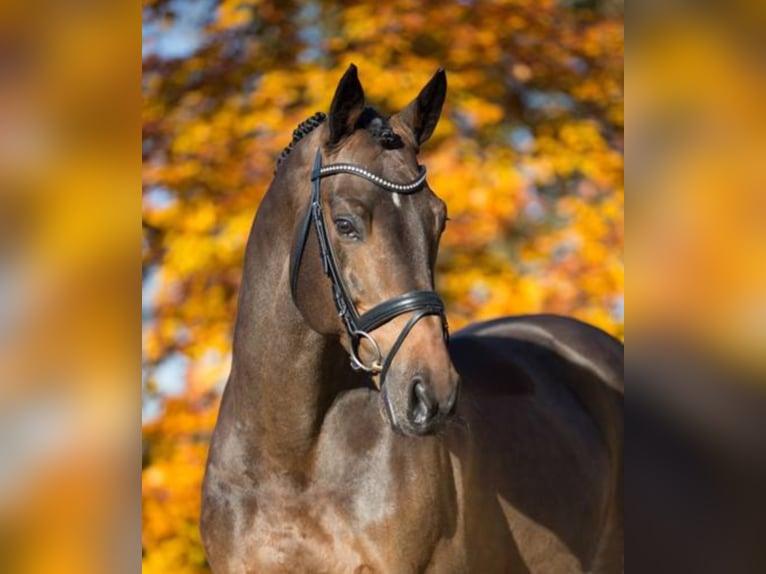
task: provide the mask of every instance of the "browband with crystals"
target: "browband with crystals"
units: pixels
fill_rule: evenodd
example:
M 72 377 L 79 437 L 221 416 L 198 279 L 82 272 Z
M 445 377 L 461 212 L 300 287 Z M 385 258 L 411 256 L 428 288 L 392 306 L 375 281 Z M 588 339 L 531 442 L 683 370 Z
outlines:
M 385 179 L 359 166 L 345 163 L 338 163 L 320 167 L 318 172 L 313 172 L 311 177 L 312 181 L 319 178 L 340 173 L 348 173 L 359 176 L 372 182 L 384 189 L 391 192 L 407 194 L 417 191 L 423 186 L 426 178 L 426 170 L 425 166 L 419 166 L 419 174 L 417 178 L 411 182 L 406 184 L 396 183 Z

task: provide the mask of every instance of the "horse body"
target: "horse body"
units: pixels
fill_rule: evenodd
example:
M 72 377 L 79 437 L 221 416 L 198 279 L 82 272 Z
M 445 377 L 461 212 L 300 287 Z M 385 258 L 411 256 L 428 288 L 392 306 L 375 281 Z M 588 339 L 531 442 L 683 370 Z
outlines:
M 555 573 L 620 572 L 622 567 L 622 428 L 622 346 L 602 332 L 572 320 L 542 316 L 500 320 L 473 326 L 452 336 L 446 364 L 441 368 L 439 320 L 426 317 L 404 344 L 390 373 L 391 405 L 381 401 L 382 380 L 349 368 L 347 340 L 324 333 L 321 312 L 334 304 L 322 276 L 317 242 L 313 235 L 306 244 L 299 301 L 291 294 L 291 255 L 300 224 L 311 155 L 333 127 L 315 129 L 291 154 L 260 206 L 248 245 L 234 341 L 233 364 L 210 449 L 204 484 L 201 529 L 209 562 L 214 572 Z M 412 406 L 395 385 L 426 385 L 433 425 L 396 427 L 392 417 L 408 415 Z M 462 378 L 461 394 L 451 423 L 445 423 L 452 379 L 441 376 L 454 367 Z M 381 327 L 382 346 L 390 349 L 395 336 Z M 402 329 L 407 317 L 391 319 L 390 330 Z M 316 285 L 307 298 L 305 285 Z
M 453 336 L 453 347 L 473 346 L 483 329 L 507 344 L 483 355 L 495 367 L 493 359 L 515 364 L 522 376 L 534 377 L 534 388 L 508 377 L 502 392 L 486 387 L 486 380 L 466 380 L 456 422 L 436 436 L 408 437 L 394 432 L 382 415 L 378 392 L 363 387 L 342 392 L 328 410 L 312 451 L 307 455 L 305 473 L 301 480 L 275 472 L 263 481 L 230 483 L 226 472 L 209 471 L 207 480 L 217 483 L 208 493 L 215 493 L 217 512 L 208 513 L 217 533 L 228 532 L 220 568 L 213 550 L 210 563 L 223 572 L 483 572 L 539 573 L 618 572 L 621 567 L 621 484 L 613 484 L 622 460 L 611 458 L 605 443 L 609 438 L 567 383 L 553 377 L 566 361 L 547 349 L 535 349 L 550 359 L 536 372 L 526 371 L 529 359 L 518 355 L 519 343 L 528 346 L 530 342 L 496 332 L 508 327 L 541 327 L 535 318 L 472 327 L 470 334 Z M 620 417 L 619 393 L 594 378 L 588 383 L 609 402 L 614 416 Z M 585 326 L 562 318 L 541 317 L 547 334 L 552 324 L 595 336 Z M 619 358 L 616 343 L 607 359 Z M 228 461 L 218 461 L 218 469 L 232 468 Z

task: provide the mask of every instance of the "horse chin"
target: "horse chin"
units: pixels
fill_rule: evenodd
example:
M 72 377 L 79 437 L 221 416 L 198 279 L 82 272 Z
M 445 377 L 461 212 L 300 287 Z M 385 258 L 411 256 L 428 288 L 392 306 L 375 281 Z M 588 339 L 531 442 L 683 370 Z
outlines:
M 411 425 L 407 425 L 407 427 L 398 429 L 398 432 L 406 436 L 413 437 L 423 437 L 432 436 L 438 434 L 441 429 L 444 428 L 444 424 L 440 422 L 435 422 L 422 427 Z
M 414 425 L 410 423 L 399 424 L 397 425 L 391 424 L 392 429 L 398 434 L 405 436 L 414 438 L 432 436 L 437 434 L 443 429 L 445 425 L 443 421 L 435 421 L 423 426 Z

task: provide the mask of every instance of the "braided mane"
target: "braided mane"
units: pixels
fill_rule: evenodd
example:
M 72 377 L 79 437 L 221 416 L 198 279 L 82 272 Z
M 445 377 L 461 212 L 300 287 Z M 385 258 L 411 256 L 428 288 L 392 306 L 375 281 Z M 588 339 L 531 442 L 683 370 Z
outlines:
M 393 131 L 387 120 L 372 108 L 366 107 L 357 121 L 356 127 L 366 129 L 374 139 L 387 149 L 395 149 L 403 145 L 400 136 Z M 303 138 L 324 122 L 327 116 L 322 112 L 317 112 L 299 124 L 293 132 L 291 142 L 281 153 L 277 160 L 274 173 L 278 170 L 281 164 L 288 156 L 296 144 Z
M 316 112 L 310 117 L 299 124 L 292 133 L 292 140 L 288 146 L 284 148 L 277 160 L 274 172 L 275 174 L 281 164 L 287 157 L 298 142 L 312 131 L 326 119 L 326 114 L 322 112 Z

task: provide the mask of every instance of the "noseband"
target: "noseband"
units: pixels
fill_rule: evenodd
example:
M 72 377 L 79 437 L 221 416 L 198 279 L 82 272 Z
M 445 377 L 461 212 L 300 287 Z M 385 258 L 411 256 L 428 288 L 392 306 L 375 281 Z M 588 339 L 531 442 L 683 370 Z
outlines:
M 381 374 L 381 385 L 395 355 L 414 326 L 425 316 L 438 315 L 441 319 L 444 338 L 448 338 L 448 329 L 443 302 L 434 291 L 411 291 L 388 300 L 360 315 L 357 310 L 342 279 L 327 232 L 320 194 L 321 178 L 343 173 L 354 175 L 375 183 L 378 187 L 393 193 L 412 194 L 422 189 L 426 176 L 426 168 L 420 165 L 420 173 L 416 179 L 404 184 L 392 182 L 353 164 L 341 163 L 322 166 L 321 153 L 318 148 L 311 175 L 312 189 L 311 200 L 302 224 L 299 238 L 292 256 L 291 288 L 293 300 L 297 303 L 297 291 L 298 273 L 312 222 L 316 231 L 323 269 L 331 282 L 335 307 L 349 337 L 351 352 L 351 365 L 354 370 L 360 370 L 373 374 Z M 370 333 L 395 318 L 406 313 L 414 313 L 405 325 L 384 360 L 379 344 Z M 375 353 L 375 359 L 368 365 L 364 364 L 358 356 L 359 348 L 362 338 L 369 342 Z

